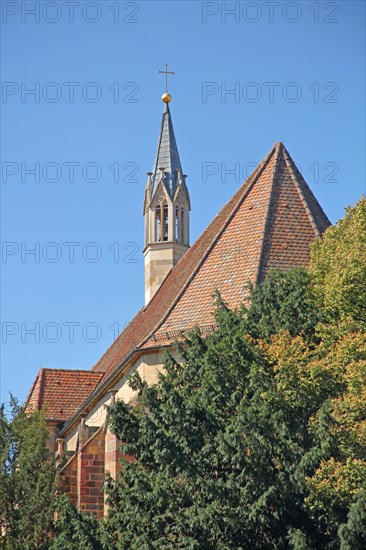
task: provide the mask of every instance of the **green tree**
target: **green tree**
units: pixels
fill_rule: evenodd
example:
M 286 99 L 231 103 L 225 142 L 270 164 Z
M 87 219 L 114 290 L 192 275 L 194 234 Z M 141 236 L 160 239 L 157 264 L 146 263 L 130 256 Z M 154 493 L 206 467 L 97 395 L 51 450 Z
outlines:
M 10 418 L 7 417 L 4 403 L 0 408 L 0 515 L 1 547 L 11 550 L 42 550 L 48 548 L 52 529 L 55 494 L 57 486 L 56 469 L 50 458 L 50 453 L 47 447 L 48 433 L 43 413 L 37 412 L 28 415 L 12 396 Z
M 366 293 L 366 202 L 362 198 L 355 207 L 347 210 L 345 218 L 313 244 L 310 270 L 296 269 L 286 272 L 272 271 L 261 285 L 251 289 L 250 306 L 235 312 L 228 311 L 220 300 L 218 306 L 218 332 L 204 340 L 196 332 L 174 355 L 168 355 L 164 373 L 154 387 L 148 387 L 137 376 L 130 382 L 138 392 L 137 406 L 132 408 L 119 401 L 111 411 L 112 428 L 123 442 L 122 451 L 137 458 L 137 462 L 126 462 L 120 480 L 109 482 L 110 513 L 103 527 L 103 547 L 128 548 L 285 548 L 364 549 L 366 534 L 365 494 L 366 486 Z
M 246 317 L 227 309 L 219 302 L 217 314 L 219 327 L 216 333 L 204 340 L 196 332 L 179 350 L 179 359 L 168 354 L 164 373 L 155 386 L 149 387 L 135 376 L 130 383 L 138 392 L 137 406 L 133 409 L 119 400 L 111 411 L 111 427 L 123 443 L 123 453 L 136 457 L 137 462 L 126 462 L 120 480 L 109 483 L 110 512 L 104 526 L 103 541 L 106 548 L 203 548 L 207 549 L 304 548 L 329 543 L 327 536 L 317 524 L 305 502 L 307 493 L 306 476 L 312 475 L 321 460 L 329 455 L 332 444 L 328 435 L 331 422 L 325 398 L 327 376 L 323 380 L 323 388 L 315 399 L 311 387 L 320 384 L 309 375 L 307 381 L 307 392 L 294 377 L 290 392 L 283 386 L 284 372 L 275 368 L 273 362 L 248 334 Z
M 269 341 L 273 335 L 283 331 L 288 331 L 291 336 L 302 334 L 309 338 L 314 335 L 315 328 L 320 319 L 321 310 L 314 306 L 314 296 L 312 290 L 310 277 L 304 268 L 294 268 L 287 271 L 274 270 L 270 271 L 262 284 L 256 286 L 250 285 L 250 306 L 247 312 L 248 331 L 255 337 Z
M 348 516 L 348 520 L 346 524 L 341 525 L 339 531 L 340 543 L 340 550 L 352 550 L 360 548 L 364 549 L 366 545 L 366 491 L 362 490 L 358 495 L 355 502 L 351 507 Z
M 136 374 L 129 382 L 138 395 L 134 408 L 119 400 L 110 410 L 111 428 L 123 442 L 121 451 L 132 459 L 124 461 L 124 468 L 118 480 L 107 479 L 109 515 L 98 525 L 92 517 L 79 514 L 66 496 L 61 496 L 54 507 L 55 472 L 45 448 L 47 437 L 43 414 L 27 415 L 13 403 L 13 419 L 8 421 L 2 409 L 0 427 L 1 462 L 0 495 L 2 542 L 5 548 L 104 549 L 287 549 L 364 550 L 366 542 L 366 319 L 365 313 L 366 271 L 366 202 L 362 198 L 354 208 L 347 211 L 345 218 L 313 245 L 310 270 L 294 269 L 287 272 L 272 271 L 261 285 L 251 289 L 250 307 L 229 311 L 218 295 L 217 314 L 218 330 L 204 340 L 196 330 L 172 353 L 166 355 L 165 370 L 155 385 L 149 387 Z M 57 510 L 57 520 L 52 522 L 53 510 Z
M 101 549 L 98 533 L 98 522 L 94 517 L 88 514 L 79 513 L 71 503 L 67 495 L 60 495 L 56 503 L 57 517 L 54 524 L 54 536 L 50 550 L 97 550 Z
M 322 239 L 316 240 L 312 246 L 311 262 L 309 270 L 319 302 L 327 316 L 329 322 L 339 322 L 346 321 L 364 329 L 366 328 L 366 198 L 362 197 L 354 207 L 346 209 L 346 215 L 337 224 L 326 231 Z
M 366 201 L 364 197 L 352 208 L 347 209 L 344 219 L 328 230 L 323 237 L 312 245 L 311 263 L 309 271 L 318 305 L 323 311 L 323 322 L 318 325 L 317 332 L 321 340 L 317 353 L 319 365 L 332 371 L 337 381 L 337 388 L 330 403 L 330 410 L 335 422 L 330 429 L 334 447 L 330 456 L 322 461 L 313 476 L 308 479 L 310 494 L 306 502 L 312 510 L 327 526 L 334 538 L 341 537 L 341 548 L 364 548 L 364 544 L 356 543 L 366 538 L 366 516 L 361 514 L 366 486 Z M 354 541 L 348 547 L 348 541 Z
M 330 347 L 327 342 L 328 352 L 319 359 L 319 366 L 332 370 L 340 384 L 340 389 L 335 393 L 328 406 L 335 423 L 329 428 L 333 443 L 333 448 L 328 458 L 322 460 L 313 475 L 308 478 L 307 482 L 310 492 L 306 502 L 310 508 L 327 526 L 328 531 L 332 532 L 335 539 L 340 525 L 347 523 L 347 532 L 352 536 L 356 534 L 351 531 L 357 524 L 347 519 L 355 508 L 354 501 L 358 499 L 359 495 L 366 490 L 366 333 L 351 331 L 340 335 Z M 366 527 L 365 516 L 363 516 L 363 536 L 366 536 Z M 355 545 L 351 548 L 362 548 L 364 547 Z M 359 531 L 361 523 L 357 527 Z

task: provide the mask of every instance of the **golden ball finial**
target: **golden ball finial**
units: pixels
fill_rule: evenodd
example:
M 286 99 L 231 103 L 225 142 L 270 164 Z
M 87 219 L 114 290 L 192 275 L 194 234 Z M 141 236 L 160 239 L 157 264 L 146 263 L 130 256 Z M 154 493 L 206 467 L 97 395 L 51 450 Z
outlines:
M 172 96 L 167 92 L 163 94 L 161 100 L 165 103 L 170 103 L 172 100 Z

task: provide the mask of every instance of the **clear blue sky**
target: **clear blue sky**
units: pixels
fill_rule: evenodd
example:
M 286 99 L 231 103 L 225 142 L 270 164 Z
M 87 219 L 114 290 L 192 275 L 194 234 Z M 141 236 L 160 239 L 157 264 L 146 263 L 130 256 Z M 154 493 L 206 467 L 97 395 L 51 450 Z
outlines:
M 67 3 L 60 0 L 33 2 L 2 1 L 2 232 L 2 308 L 1 400 L 7 402 L 9 390 L 23 400 L 40 367 L 89 369 L 112 342 L 118 326 L 121 330 L 143 304 L 144 289 L 142 204 L 147 172 L 152 168 L 163 106 L 159 98 L 164 90 L 164 78 L 156 73 L 167 63 L 176 74 L 170 79 L 171 109 L 180 154 L 191 196 L 191 239 L 192 243 L 244 180 L 238 172 L 246 172 L 265 156 L 275 141 L 283 141 L 333 223 L 343 215 L 345 205 L 352 205 L 365 191 L 365 5 L 364 1 L 318 2 L 161 2 L 83 1 Z M 36 166 L 36 176 L 26 171 Z M 38 256 L 24 253 L 33 248 Z

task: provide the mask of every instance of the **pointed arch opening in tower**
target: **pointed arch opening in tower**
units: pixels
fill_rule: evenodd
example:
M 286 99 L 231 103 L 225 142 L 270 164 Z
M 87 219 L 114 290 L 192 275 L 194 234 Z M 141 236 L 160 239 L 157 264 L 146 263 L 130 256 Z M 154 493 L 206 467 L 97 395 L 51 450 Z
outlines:
M 180 241 L 179 226 L 179 209 L 177 206 L 175 209 L 175 241 L 178 242 Z
M 183 207 L 181 207 L 180 212 L 180 242 L 184 243 L 184 211 Z
M 168 229 L 169 225 L 168 212 L 168 205 L 165 203 L 163 206 L 163 241 L 168 241 Z
M 161 241 L 161 207 L 159 206 L 157 206 L 155 210 L 155 234 L 154 238 L 155 242 L 157 242 Z

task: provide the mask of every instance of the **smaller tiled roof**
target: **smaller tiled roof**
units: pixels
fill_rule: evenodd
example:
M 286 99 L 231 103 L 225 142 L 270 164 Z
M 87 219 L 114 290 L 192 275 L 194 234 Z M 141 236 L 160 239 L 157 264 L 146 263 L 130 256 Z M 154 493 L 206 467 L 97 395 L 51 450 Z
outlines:
M 25 407 L 27 411 L 46 409 L 46 413 L 47 419 L 63 422 L 75 413 L 101 380 L 103 374 L 98 372 L 86 370 L 56 369 L 41 368 L 36 378 L 25 402 Z

